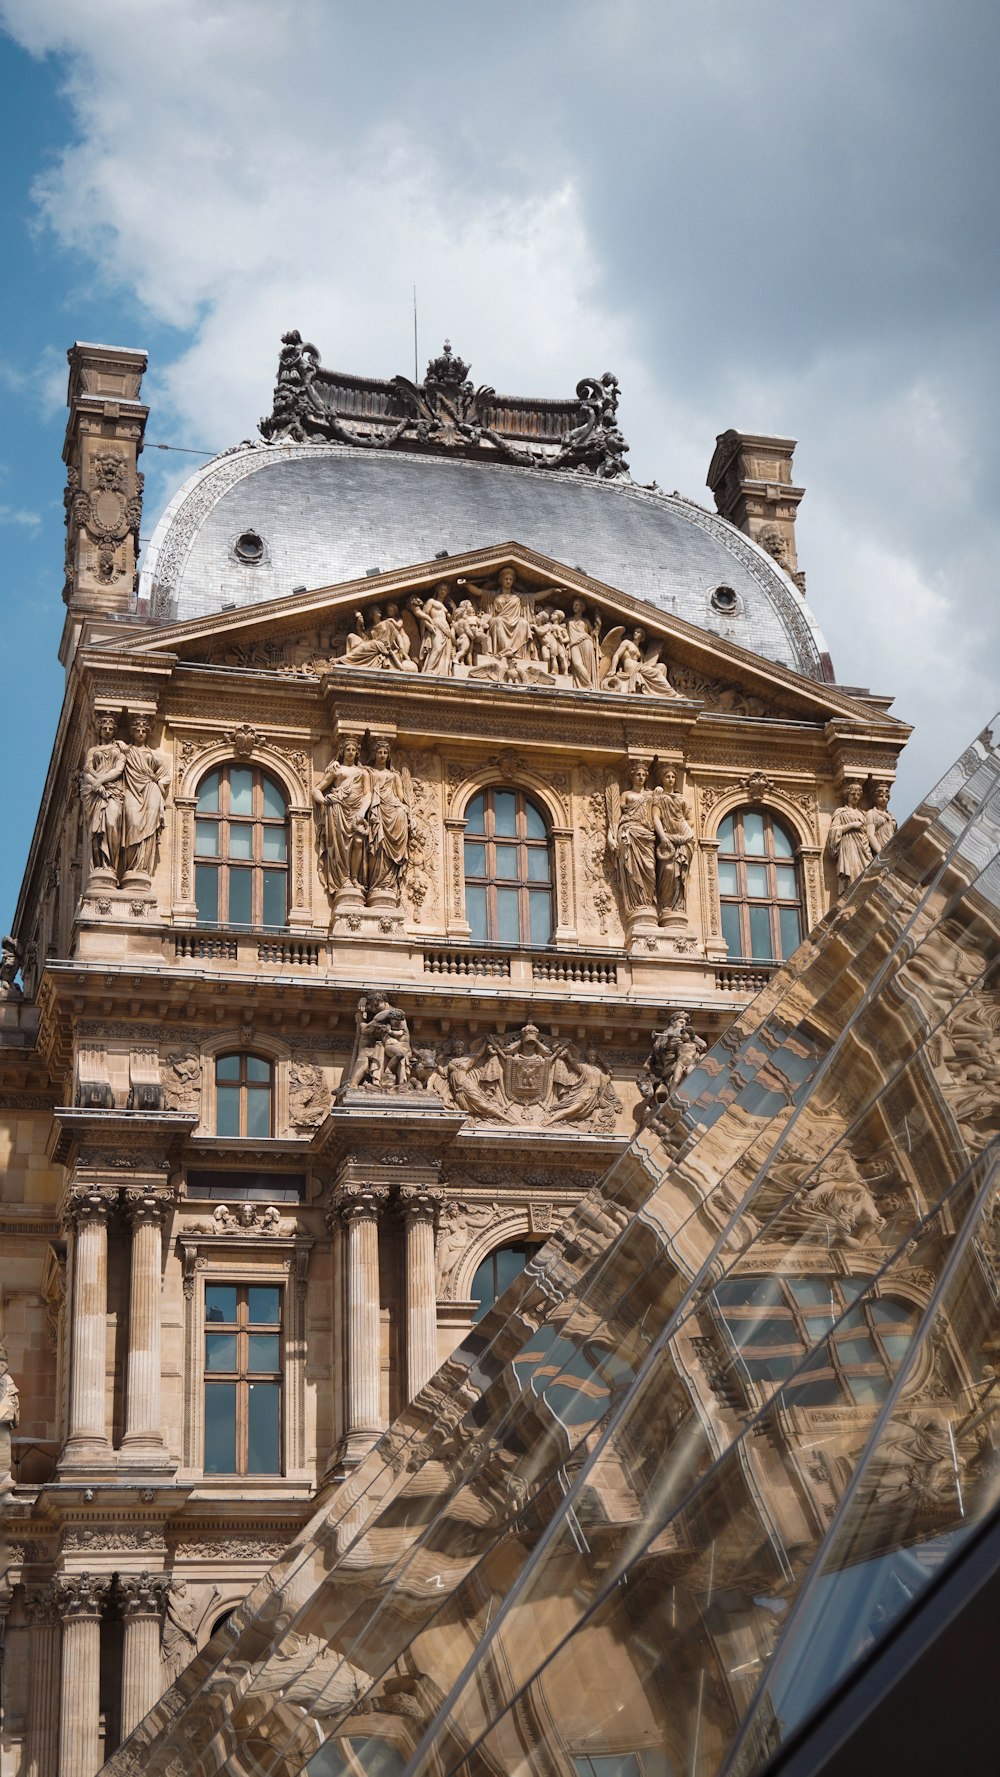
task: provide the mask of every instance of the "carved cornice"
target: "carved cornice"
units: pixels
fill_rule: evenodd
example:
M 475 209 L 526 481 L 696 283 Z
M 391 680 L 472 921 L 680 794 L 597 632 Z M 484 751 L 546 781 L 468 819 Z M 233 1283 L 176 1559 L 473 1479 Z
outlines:
M 113 1174 L 127 1171 L 159 1174 L 170 1169 L 185 1139 L 197 1124 L 195 1114 L 163 1111 L 150 1112 L 122 1109 L 100 1110 L 59 1106 L 53 1110 L 53 1128 L 47 1149 L 48 1157 L 53 1163 L 76 1166 L 77 1170 L 109 1171 Z

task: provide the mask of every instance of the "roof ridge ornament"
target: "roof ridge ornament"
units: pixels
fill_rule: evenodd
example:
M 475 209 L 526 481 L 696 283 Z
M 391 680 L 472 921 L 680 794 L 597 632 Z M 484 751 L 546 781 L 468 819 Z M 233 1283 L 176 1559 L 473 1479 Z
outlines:
M 385 380 L 333 372 L 322 367 L 318 349 L 294 330 L 283 335 L 272 412 L 259 425 L 266 442 L 321 442 L 379 449 L 399 448 L 490 461 L 506 461 L 524 467 L 569 470 L 601 479 L 629 479 L 626 441 L 617 424 L 619 381 L 611 372 L 580 379 L 573 398 L 559 399 L 502 396 L 488 383 L 477 387 L 468 379 L 469 365 L 445 342 L 442 352 L 428 363 L 423 384 L 401 375 Z

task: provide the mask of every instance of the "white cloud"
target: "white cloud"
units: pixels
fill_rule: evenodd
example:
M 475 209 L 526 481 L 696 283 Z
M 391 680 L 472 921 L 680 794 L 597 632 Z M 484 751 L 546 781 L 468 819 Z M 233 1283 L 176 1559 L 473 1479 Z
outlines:
M 16 526 L 35 533 L 41 530 L 42 519 L 39 513 L 23 508 L 13 506 L 9 504 L 0 503 L 0 526 Z

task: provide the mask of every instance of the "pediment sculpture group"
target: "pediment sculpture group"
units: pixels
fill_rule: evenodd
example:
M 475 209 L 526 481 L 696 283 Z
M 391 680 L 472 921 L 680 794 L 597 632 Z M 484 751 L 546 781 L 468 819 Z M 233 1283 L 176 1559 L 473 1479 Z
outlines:
M 642 626 L 606 626 L 584 599 L 558 588 L 547 591 L 545 604 L 536 592 L 519 583 L 514 569 L 507 567 L 492 583 L 480 584 L 460 578 L 438 584 L 430 594 L 411 597 L 402 611 L 398 604 L 375 605 L 357 612 L 355 628 L 335 665 L 476 680 L 498 684 L 537 685 L 677 697 L 661 657 L 662 641 L 650 639 Z

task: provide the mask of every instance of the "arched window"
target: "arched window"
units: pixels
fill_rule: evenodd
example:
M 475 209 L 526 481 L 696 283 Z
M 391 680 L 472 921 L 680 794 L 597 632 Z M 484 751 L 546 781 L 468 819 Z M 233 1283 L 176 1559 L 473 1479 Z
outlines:
M 551 855 L 547 823 L 540 809 L 522 791 L 489 787 L 478 793 L 467 807 L 464 860 L 467 914 L 473 942 L 512 945 L 546 945 L 550 940 L 553 925 Z
M 892 1377 L 911 1345 L 917 1312 L 909 1303 L 869 1296 L 855 1302 L 866 1280 L 807 1277 L 731 1278 L 716 1285 L 713 1296 L 748 1379 L 766 1385 L 768 1391 L 791 1376 L 808 1350 L 841 1320 L 831 1338 L 820 1344 L 788 1389 L 786 1403 L 791 1406 L 826 1406 L 850 1402 L 871 1406 L 885 1399 Z
M 474 1276 L 471 1294 L 477 1305 L 472 1318 L 478 1322 L 492 1306 L 494 1302 L 522 1271 L 528 1259 L 537 1248 L 537 1243 L 522 1241 L 497 1248 L 482 1261 Z
M 252 927 L 283 927 L 287 921 L 288 869 L 287 801 L 280 787 L 259 768 L 232 763 L 218 767 L 202 778 L 197 799 L 195 843 L 195 895 L 199 923 Z
M 217 1056 L 215 1069 L 216 1089 L 216 1134 L 226 1137 L 266 1138 L 271 1137 L 273 1125 L 273 1064 L 266 1059 L 243 1052 Z
M 767 961 L 789 957 L 803 938 L 803 907 L 793 839 L 782 823 L 765 810 L 742 808 L 731 813 L 720 823 L 718 867 L 723 937 L 728 945 L 730 957 Z

